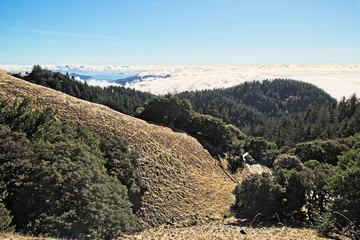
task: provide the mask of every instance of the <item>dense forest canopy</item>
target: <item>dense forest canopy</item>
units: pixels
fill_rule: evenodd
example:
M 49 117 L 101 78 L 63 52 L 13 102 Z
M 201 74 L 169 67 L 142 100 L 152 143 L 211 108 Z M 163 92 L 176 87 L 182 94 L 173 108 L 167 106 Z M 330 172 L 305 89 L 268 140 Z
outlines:
M 263 137 L 270 141 L 274 141 L 279 147 L 286 146 L 293 146 L 297 143 L 319 139 L 328 139 L 348 137 L 356 133 L 360 132 L 360 101 L 355 94 L 348 99 L 343 98 L 339 103 L 333 103 L 317 107 L 311 106 L 306 109 L 306 111 L 294 114 L 285 115 L 261 125 L 257 125 L 243 130 L 250 135 Z
M 293 80 L 283 79 L 276 79 L 271 81 L 269 80 L 246 82 L 240 85 L 224 89 L 207 90 L 191 92 L 183 92 L 176 95 L 181 99 L 189 99 L 194 105 L 196 110 L 200 112 L 222 118 L 226 121 L 230 122 L 241 129 L 245 126 L 264 123 L 268 120 L 276 118 L 283 115 L 305 111 L 310 105 L 315 106 L 319 106 L 337 102 L 331 96 L 319 88 L 311 84 Z
M 120 235 L 124 232 L 139 230 L 140 226 L 132 212 L 132 204 L 129 198 L 138 206 L 140 197 L 146 189 L 140 177 L 136 154 L 128 150 L 127 143 L 117 137 L 103 134 L 97 134 L 84 127 L 74 123 L 62 122 L 55 122 L 54 117 L 56 113 L 51 107 L 43 111 L 33 110 L 28 99 L 18 103 L 1 102 L 0 109 L 0 231 L 15 227 L 17 231 L 63 237 L 80 238 L 87 237 L 109 239 Z

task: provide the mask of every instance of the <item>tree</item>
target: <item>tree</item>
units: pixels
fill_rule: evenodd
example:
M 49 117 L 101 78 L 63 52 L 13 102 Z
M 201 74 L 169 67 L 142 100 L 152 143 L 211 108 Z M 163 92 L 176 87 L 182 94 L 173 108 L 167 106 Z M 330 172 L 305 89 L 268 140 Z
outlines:
M 326 208 L 330 202 L 331 197 L 330 186 L 331 179 L 333 175 L 337 172 L 335 167 L 329 164 L 320 163 L 315 160 L 311 160 L 304 163 L 306 169 L 304 170 L 308 172 L 309 179 L 308 177 L 307 181 L 309 185 L 310 183 L 310 187 L 307 192 L 307 201 L 308 215 L 310 222 L 313 218 L 313 215 L 325 213 Z
M 217 118 L 221 118 L 222 116 L 222 115 L 219 110 L 218 106 L 215 101 L 211 101 L 208 105 L 206 109 L 205 114 L 211 115 Z
M 246 179 L 240 184 L 237 185 L 234 192 L 236 199 L 235 207 L 240 215 L 249 219 L 254 218 L 257 214 L 261 213 L 265 217 L 270 217 L 279 212 L 280 207 L 282 203 L 282 196 L 284 189 L 280 185 L 276 183 L 270 175 L 266 173 L 261 174 L 263 175 L 253 175 Z
M 0 182 L 0 233 L 4 231 L 9 231 L 13 230 L 13 227 L 10 227 L 10 225 L 12 221 L 12 216 L 10 215 L 10 211 L 8 210 L 3 202 L 3 201 L 6 197 L 7 196 L 6 187 L 3 183 Z
M 272 166 L 277 154 L 276 148 L 276 144 L 275 143 L 266 141 L 264 138 L 260 137 L 249 137 L 245 139 L 245 144 L 244 148 L 246 152 L 247 151 L 254 157 L 256 161 L 260 162 L 268 166 Z
M 350 227 L 351 230 L 355 226 L 358 232 L 360 228 L 360 188 L 359 190 L 360 182 L 360 149 L 356 150 L 352 150 L 341 156 L 338 165 L 338 170 L 332 179 L 331 184 L 331 191 L 334 202 L 332 208 L 333 217 L 340 226 L 345 227 Z
M 288 170 L 295 169 L 296 171 L 300 171 L 303 170 L 304 167 L 300 160 L 295 156 L 293 156 L 286 154 L 281 154 L 275 159 L 274 163 L 274 167 L 277 168 L 283 168 Z
M 109 175 L 114 176 L 124 185 L 127 187 L 128 191 L 129 199 L 132 203 L 134 212 L 140 208 L 141 204 L 141 198 L 147 189 L 147 187 L 143 181 L 142 181 L 139 169 L 138 156 L 137 152 L 129 151 L 127 143 L 121 139 L 115 136 L 106 134 L 100 134 L 100 149 L 106 162 L 105 166 Z
M 71 78 L 68 74 L 64 75 L 59 72 L 53 72 L 42 68 L 38 65 L 34 65 L 32 72 L 28 75 L 23 77 L 21 76 L 17 76 L 27 81 L 45 86 L 85 100 L 91 101 L 109 106 L 115 110 L 128 114 L 133 114 L 138 106 L 139 108 L 154 96 L 149 93 L 142 92 L 127 88 L 115 86 L 104 88 L 97 87 L 88 85 L 87 82 L 82 83 L 82 82 L 76 80 L 73 76 Z
M 142 110 L 138 110 L 136 116 L 142 119 L 155 122 L 180 129 L 188 133 L 193 135 L 199 139 L 208 143 L 205 145 L 212 145 L 221 152 L 226 151 L 231 149 L 238 136 L 244 136 L 239 130 L 234 130 L 235 126 L 228 125 L 219 118 L 209 115 L 204 115 L 199 113 L 194 110 L 189 100 L 180 100 L 175 96 L 168 95 L 161 97 L 152 99 L 149 103 L 146 104 Z M 213 150 L 209 149 L 208 150 L 213 154 Z
M 283 213 L 292 217 L 300 216 L 301 219 L 302 217 L 300 213 L 303 207 L 306 203 L 306 194 L 308 187 L 306 179 L 308 178 L 304 175 L 304 171 L 298 171 L 295 169 L 288 170 L 283 168 L 276 168 L 274 174 L 275 182 L 283 187 L 284 191 L 283 198 L 283 203 L 281 209 Z
M 334 140 L 319 140 L 315 141 L 307 142 L 297 144 L 295 148 L 295 155 L 299 156 L 302 162 L 304 162 L 315 159 L 321 163 L 328 163 L 334 165 L 336 165 L 338 161 L 338 155 L 347 150 L 347 147 Z

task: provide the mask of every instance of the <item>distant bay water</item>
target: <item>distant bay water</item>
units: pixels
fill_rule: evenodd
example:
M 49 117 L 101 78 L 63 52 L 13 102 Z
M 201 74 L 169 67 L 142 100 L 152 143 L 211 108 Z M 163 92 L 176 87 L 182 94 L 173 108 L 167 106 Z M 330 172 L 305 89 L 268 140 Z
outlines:
M 71 73 L 68 74 L 73 75 L 75 76 L 73 77 L 79 78 L 84 81 L 96 81 L 103 82 L 101 81 L 115 82 L 119 83 L 124 84 L 130 81 L 131 81 L 131 77 L 137 76 L 140 72 L 140 71 L 119 72 L 109 71 L 100 71 L 102 72 L 96 71 L 92 71 L 94 72 L 88 71 L 75 71 Z M 59 71 L 65 74 L 68 71 Z

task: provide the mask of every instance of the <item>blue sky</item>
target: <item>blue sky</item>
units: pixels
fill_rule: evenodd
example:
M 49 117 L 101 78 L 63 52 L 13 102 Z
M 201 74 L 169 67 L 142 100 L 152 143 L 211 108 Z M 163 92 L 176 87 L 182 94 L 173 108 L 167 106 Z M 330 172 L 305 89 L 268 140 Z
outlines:
M 101 64 L 152 65 L 253 64 L 337 64 L 360 63 L 360 0 L 205 0 L 47 0 L 0 0 L 0 64 Z

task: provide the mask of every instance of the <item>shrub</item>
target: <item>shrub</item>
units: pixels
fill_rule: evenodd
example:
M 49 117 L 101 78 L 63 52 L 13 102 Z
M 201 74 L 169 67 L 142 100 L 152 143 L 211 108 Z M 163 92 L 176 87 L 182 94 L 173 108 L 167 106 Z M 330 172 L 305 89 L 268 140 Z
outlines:
M 275 183 L 269 174 L 264 173 L 261 175 L 253 175 L 246 179 L 240 184 L 236 186 L 234 192 L 236 199 L 235 207 L 240 215 L 247 218 L 251 218 L 255 217 L 259 212 L 265 217 L 269 217 L 280 211 L 280 207 L 282 203 L 282 195 L 284 191 L 279 184 Z
M 2 202 L 5 197 L 7 196 L 5 185 L 0 183 L 0 232 L 9 231 L 13 230 L 13 229 L 10 225 L 12 221 L 12 216 L 10 215 L 10 211 L 6 208 L 5 204 Z
M 276 144 L 272 142 L 268 142 L 268 141 L 261 137 L 249 137 L 245 139 L 245 144 L 244 148 L 246 152 L 247 151 L 253 156 L 255 160 L 264 164 L 270 167 L 272 166 L 275 159 L 278 154 L 278 153 L 276 149 Z
M 333 216 L 336 220 L 342 227 L 347 227 L 350 223 L 360 230 L 360 192 L 359 188 L 360 184 L 360 149 L 356 150 L 357 151 L 352 150 L 340 157 L 340 160 L 338 166 L 338 170 L 332 179 L 331 184 L 331 189 L 334 202 L 331 208 L 332 212 L 337 212 L 340 214 L 334 214 Z
M 283 168 L 288 170 L 295 169 L 296 171 L 300 171 L 303 170 L 304 166 L 296 156 L 292 156 L 287 154 L 281 154 L 275 159 L 274 163 L 274 167 L 277 168 Z
M 318 140 L 316 141 L 306 142 L 297 144 L 295 150 L 295 155 L 299 156 L 300 160 L 304 162 L 315 159 L 321 163 L 328 163 L 334 165 L 336 165 L 338 161 L 338 155 L 349 149 L 345 145 L 341 144 L 334 140 Z

